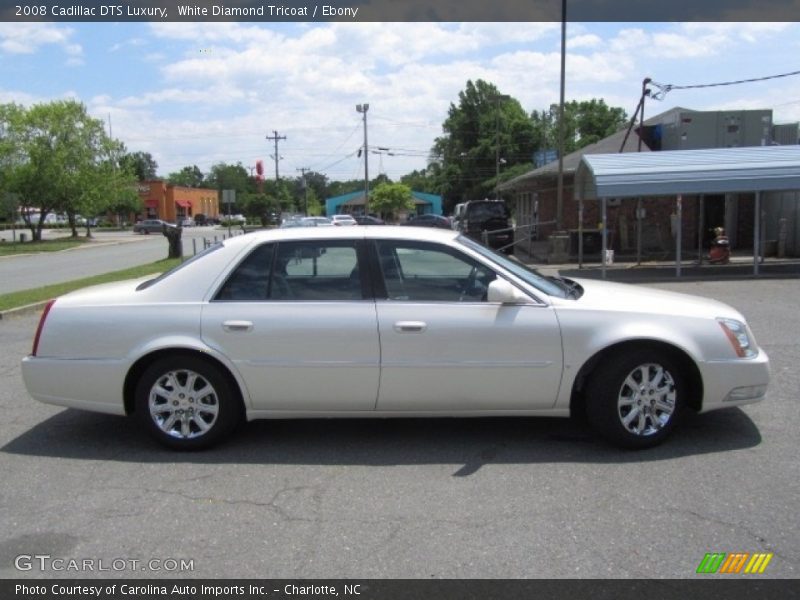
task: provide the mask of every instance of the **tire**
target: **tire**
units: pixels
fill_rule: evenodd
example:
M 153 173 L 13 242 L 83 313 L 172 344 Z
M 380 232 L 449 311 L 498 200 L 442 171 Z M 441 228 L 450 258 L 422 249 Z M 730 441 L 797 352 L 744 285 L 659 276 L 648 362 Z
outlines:
M 629 349 L 604 360 L 596 367 L 588 381 L 586 410 L 590 426 L 612 444 L 625 448 L 638 449 L 653 447 L 664 441 L 680 418 L 687 396 L 686 379 L 678 363 L 665 352 L 651 349 Z
M 135 394 L 135 410 L 137 417 L 150 434 L 159 442 L 171 448 L 181 450 L 192 450 L 210 447 L 232 434 L 242 420 L 242 405 L 236 393 L 232 390 L 228 379 L 220 368 L 203 359 L 187 356 L 177 356 L 157 360 L 147 368 L 138 381 Z

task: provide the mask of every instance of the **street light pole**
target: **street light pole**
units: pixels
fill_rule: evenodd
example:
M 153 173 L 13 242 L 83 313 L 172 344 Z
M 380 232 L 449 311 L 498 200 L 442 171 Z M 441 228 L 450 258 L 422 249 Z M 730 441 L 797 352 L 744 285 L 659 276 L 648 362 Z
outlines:
M 367 112 L 369 108 L 369 104 L 365 103 L 356 105 L 356 111 L 363 114 L 364 134 L 364 158 L 365 180 L 365 191 L 364 214 L 365 216 L 369 214 L 369 189 L 368 166 L 368 157 L 369 153 L 367 131 Z
M 567 2 L 566 0 L 562 0 L 561 44 L 560 87 L 560 98 L 558 114 L 558 172 L 557 187 L 556 210 L 556 229 L 561 230 L 563 223 L 564 191 L 564 162 L 565 142 L 564 138 L 565 132 L 564 124 L 565 100 L 565 73 L 566 51 Z

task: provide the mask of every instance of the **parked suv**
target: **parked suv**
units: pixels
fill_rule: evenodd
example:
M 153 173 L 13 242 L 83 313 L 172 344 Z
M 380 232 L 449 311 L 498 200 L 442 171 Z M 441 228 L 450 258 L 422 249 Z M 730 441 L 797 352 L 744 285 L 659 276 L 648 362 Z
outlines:
M 511 229 L 510 213 L 504 201 L 500 200 L 486 200 L 467 201 L 464 205 L 457 226 L 458 230 L 479 242 L 483 242 L 483 231 L 488 231 L 488 246 L 494 249 L 500 249 L 507 254 L 513 254 L 514 233 Z

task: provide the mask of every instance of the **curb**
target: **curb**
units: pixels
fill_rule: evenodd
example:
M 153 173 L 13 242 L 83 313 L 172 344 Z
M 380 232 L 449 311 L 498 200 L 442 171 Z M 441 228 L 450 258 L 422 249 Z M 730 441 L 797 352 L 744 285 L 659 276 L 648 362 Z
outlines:
M 47 303 L 48 300 L 30 304 L 23 306 L 10 309 L 4 311 L 0 311 L 0 321 L 19 316 L 23 316 L 41 311 Z

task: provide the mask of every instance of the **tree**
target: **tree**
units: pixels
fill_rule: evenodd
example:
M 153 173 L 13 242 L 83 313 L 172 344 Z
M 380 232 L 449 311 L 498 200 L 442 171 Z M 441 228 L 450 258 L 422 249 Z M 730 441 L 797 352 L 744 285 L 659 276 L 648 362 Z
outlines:
M 157 179 L 157 171 L 158 165 L 150 153 L 138 151 L 133 153 L 127 153 L 122 156 L 120 160 L 120 167 L 131 173 L 136 177 L 137 181 L 145 181 Z
M 328 179 L 326 175 L 313 171 L 307 171 L 304 176 L 302 175 L 297 176 L 292 182 L 292 192 L 297 201 L 298 206 L 303 206 L 306 186 L 308 190 L 309 194 L 314 193 L 316 198 L 323 199 L 329 195 L 328 190 Z
M 433 174 L 433 168 L 429 167 L 414 171 L 401 177 L 399 182 L 408 186 L 414 191 L 429 193 L 438 193 L 438 188 L 437 183 Z
M 490 195 L 495 187 L 498 164 L 502 164 L 504 168 L 529 161 L 535 148 L 533 123 L 518 101 L 500 92 L 497 87 L 482 80 L 467 82 L 465 90 L 459 93 L 458 105 L 451 104 L 445 121 L 442 126 L 444 134 L 436 139 L 432 151 L 432 171 L 435 175 L 436 187 L 445 197 L 446 204 L 451 207 L 458 202 Z
M 588 101 L 571 101 L 564 104 L 564 115 L 565 155 L 598 141 L 622 129 L 627 123 L 627 115 L 623 108 L 610 107 L 601 99 L 593 99 Z M 548 110 L 534 111 L 531 116 L 534 126 L 536 143 L 540 149 L 557 149 L 559 129 L 558 122 L 558 104 L 551 104 Z
M 280 212 L 281 208 L 277 198 L 264 193 L 246 193 L 242 195 L 241 200 L 238 204 L 243 213 L 249 217 L 256 218 L 260 220 L 262 226 L 267 226 L 272 220 L 272 214 Z
M 306 209 L 306 213 L 310 216 L 319 216 L 323 215 L 325 211 L 325 207 L 313 188 L 309 188 L 307 191 L 307 197 L 304 198 L 304 204 Z
M 168 174 L 167 182 L 173 185 L 186 187 L 199 188 L 204 186 L 204 177 L 202 171 L 195 165 L 191 166 L 185 166 L 180 171 Z
M 108 158 L 98 163 L 96 168 L 86 172 L 81 186 L 82 192 L 76 200 L 75 205 L 76 212 L 85 215 L 86 237 L 91 237 L 92 218 L 103 213 L 125 206 L 128 208 L 127 212 L 138 212 L 141 208 L 141 199 L 135 189 L 137 177 L 131 169 L 136 167 L 125 161 L 124 145 L 116 140 L 107 140 L 104 149 L 104 154 Z
M 328 188 L 328 194 L 324 197 L 334 197 L 353 192 L 364 190 L 364 180 L 363 178 L 359 180 L 335 181 L 329 183 Z
M 398 212 L 405 210 L 410 211 L 414 210 L 414 205 L 412 191 L 407 185 L 399 183 L 381 183 L 374 188 L 370 194 L 370 207 L 373 212 L 377 212 L 384 218 L 391 218 Z
M 204 181 L 205 187 L 221 190 L 229 189 L 234 190 L 239 194 L 256 191 L 254 179 L 250 176 L 244 166 L 240 163 L 234 165 L 223 163 L 216 163 L 211 168 Z
M 47 215 L 53 212 L 66 212 L 72 220 L 81 206 L 81 198 L 93 194 L 100 198 L 100 193 L 95 194 L 104 165 L 111 157 L 112 144 L 105 132 L 103 122 L 89 116 L 84 105 L 72 99 L 41 104 L 26 108 L 15 105 L 3 105 L 0 109 L 0 127 L 2 131 L 4 160 L 9 168 L 5 177 L 9 191 L 16 193 L 19 199 L 23 216 L 34 240 L 39 240 Z M 73 226 L 73 235 L 77 236 L 77 231 Z

